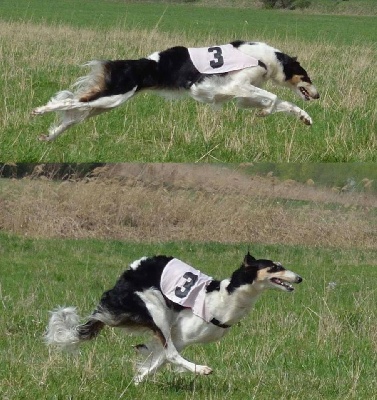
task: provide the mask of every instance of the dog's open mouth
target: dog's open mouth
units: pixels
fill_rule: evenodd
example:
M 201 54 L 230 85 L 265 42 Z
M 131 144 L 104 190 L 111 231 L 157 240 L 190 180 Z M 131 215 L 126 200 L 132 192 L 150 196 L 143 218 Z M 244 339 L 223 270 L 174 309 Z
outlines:
M 294 289 L 294 287 L 288 282 L 278 278 L 275 277 L 270 279 L 271 282 L 276 285 L 281 286 L 286 290 L 289 291 L 293 291 Z
M 304 96 L 305 100 L 308 100 L 309 101 L 311 97 L 309 93 L 304 87 L 300 86 L 299 89 L 302 95 Z

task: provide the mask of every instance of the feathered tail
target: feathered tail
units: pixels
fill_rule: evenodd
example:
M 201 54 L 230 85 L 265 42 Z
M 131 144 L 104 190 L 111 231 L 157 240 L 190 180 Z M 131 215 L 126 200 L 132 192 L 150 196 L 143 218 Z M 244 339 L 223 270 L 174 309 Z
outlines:
M 93 314 L 85 324 L 80 324 L 80 318 L 78 315 L 75 307 L 61 307 L 51 312 L 51 316 L 49 322 L 47 330 L 44 337 L 47 344 L 55 346 L 63 350 L 70 351 L 76 350 L 80 342 L 85 340 L 89 340 L 97 336 L 100 331 L 103 327 L 104 323 L 95 318 L 95 314 Z

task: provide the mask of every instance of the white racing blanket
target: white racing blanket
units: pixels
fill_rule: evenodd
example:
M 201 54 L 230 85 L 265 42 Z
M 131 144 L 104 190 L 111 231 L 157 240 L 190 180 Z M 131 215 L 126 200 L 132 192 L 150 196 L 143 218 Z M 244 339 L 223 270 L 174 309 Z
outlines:
M 215 46 L 200 48 L 188 48 L 189 53 L 191 60 L 198 71 L 204 74 L 213 74 L 222 73 L 239 70 L 246 68 L 258 66 L 258 61 L 257 59 L 242 52 L 229 43 L 225 45 Z
M 174 258 L 166 265 L 161 276 L 161 289 L 163 294 L 170 300 L 175 303 L 187 308 L 191 308 L 194 314 L 208 322 L 213 318 L 206 309 L 205 302 L 206 286 L 211 282 L 212 278 L 202 273 L 198 270 L 183 262 L 178 259 Z

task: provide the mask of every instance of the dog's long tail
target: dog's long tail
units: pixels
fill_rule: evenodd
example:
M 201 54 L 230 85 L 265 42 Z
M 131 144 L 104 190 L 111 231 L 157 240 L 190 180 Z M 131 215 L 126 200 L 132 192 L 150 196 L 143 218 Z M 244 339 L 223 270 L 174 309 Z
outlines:
M 80 318 L 78 315 L 75 307 L 63 307 L 52 311 L 47 330 L 44 337 L 45 341 L 48 345 L 53 345 L 63 350 L 72 351 L 76 350 L 80 342 L 92 339 L 97 336 L 104 326 L 105 323 L 96 318 L 96 313 L 92 314 L 87 322 L 83 324 L 80 324 Z

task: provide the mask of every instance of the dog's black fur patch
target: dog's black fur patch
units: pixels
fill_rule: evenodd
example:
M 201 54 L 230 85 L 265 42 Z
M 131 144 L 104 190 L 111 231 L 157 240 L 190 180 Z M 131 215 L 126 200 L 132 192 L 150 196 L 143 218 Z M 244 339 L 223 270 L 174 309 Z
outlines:
M 236 289 L 243 285 L 247 284 L 251 284 L 256 278 L 258 269 L 254 268 L 247 268 L 243 263 L 240 268 L 233 272 L 232 276 L 231 277 L 229 285 L 227 286 L 227 290 L 229 294 L 233 293 Z
M 277 59 L 281 62 L 285 76 L 286 81 L 291 79 L 294 75 L 298 75 L 303 77 L 302 80 L 308 82 L 308 83 L 312 83 L 310 79 L 306 70 L 301 66 L 296 57 L 292 57 L 284 53 L 279 52 L 275 52 Z
M 280 270 L 284 270 L 284 267 L 280 266 L 279 267 L 272 261 L 263 259 L 257 260 L 248 253 L 245 257 L 244 261 L 241 267 L 234 272 L 231 277 L 230 283 L 227 288 L 228 293 L 232 293 L 238 288 L 243 285 L 250 284 L 255 280 L 257 276 L 258 270 L 265 268 L 275 268 Z
M 231 44 L 236 48 L 240 47 L 241 45 L 245 43 L 245 41 L 241 40 L 234 40 L 236 41 L 232 41 Z
M 159 61 L 157 62 L 151 59 L 143 58 L 136 60 L 122 60 L 108 61 L 104 62 L 104 76 L 105 88 L 91 96 L 85 97 L 85 101 L 92 101 L 102 97 L 127 93 L 137 86 L 136 92 L 148 89 L 188 89 L 195 83 L 203 79 L 207 76 L 200 73 L 194 66 L 190 58 L 189 53 L 187 48 L 182 46 L 175 46 L 159 53 Z
M 113 288 L 107 291 L 102 296 L 98 308 L 98 312 L 101 313 L 105 310 L 114 318 L 114 326 L 132 326 L 133 324 L 150 328 L 154 331 L 158 330 L 145 304 L 136 293 L 153 288 L 160 291 L 160 280 L 162 272 L 167 263 L 172 259 L 172 257 L 162 256 L 155 256 L 141 261 L 137 269 L 127 269 L 120 277 Z M 96 319 L 96 311 L 92 314 L 92 319 Z
M 101 299 L 100 305 L 106 305 L 106 310 L 114 310 L 116 314 L 120 313 L 129 309 L 129 295 L 137 291 L 143 291 L 147 289 L 154 288 L 160 291 L 160 280 L 162 272 L 168 262 L 172 260 L 174 257 L 160 256 L 155 256 L 140 261 L 139 266 L 135 269 L 128 268 L 119 278 L 113 288 L 104 293 Z
M 190 86 L 204 77 L 195 67 L 192 62 L 187 48 L 182 46 L 177 46 L 158 53 L 160 57 L 158 64 L 159 87 L 179 89 L 179 88 L 188 89 Z
M 217 280 L 213 280 L 207 285 L 206 290 L 206 292 L 209 293 L 215 291 L 219 291 L 220 289 L 220 285 L 221 281 Z
M 272 267 L 271 268 L 270 267 L 268 271 L 272 273 L 272 272 L 276 272 L 285 270 L 285 269 L 282 265 L 277 263 L 273 263 Z

